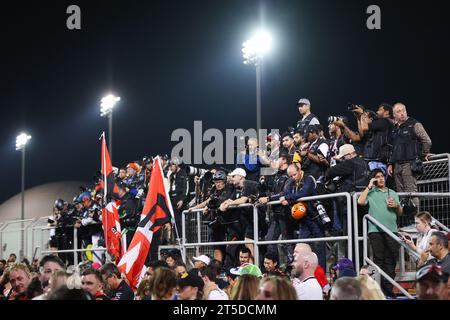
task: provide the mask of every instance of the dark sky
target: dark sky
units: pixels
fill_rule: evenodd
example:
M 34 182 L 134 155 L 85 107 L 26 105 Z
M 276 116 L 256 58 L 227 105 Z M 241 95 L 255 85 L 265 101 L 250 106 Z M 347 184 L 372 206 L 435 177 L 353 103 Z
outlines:
M 49 182 L 65 180 L 89 180 L 100 167 L 100 146 L 98 138 L 103 130 L 107 130 L 107 121 L 99 116 L 99 99 L 110 90 L 123 98 L 114 113 L 114 165 L 119 166 L 148 154 L 171 153 L 170 133 L 177 128 L 193 128 L 193 120 L 203 120 L 203 128 L 247 128 L 255 126 L 255 68 L 242 64 L 241 43 L 261 24 L 272 30 L 276 46 L 265 61 L 262 78 L 263 127 L 284 129 L 296 122 L 299 115 L 294 103 L 301 97 L 308 97 L 312 103 L 312 110 L 325 122 L 328 115 L 347 115 L 346 106 L 350 101 L 374 108 L 378 103 L 404 101 L 410 115 L 423 123 L 433 140 L 433 153 L 450 151 L 447 129 L 448 117 L 441 115 L 448 105 L 449 48 L 445 45 L 450 37 L 447 8 L 442 0 L 417 3 L 406 1 L 317 0 L 299 1 L 192 1 L 108 1 L 46 0 L 42 1 L 8 1 L 2 4 L 0 23 L 1 41 L 1 84 L 0 169 L 3 174 L 0 195 L 0 203 L 20 191 L 20 153 L 15 150 L 15 138 L 23 129 L 33 136 L 27 151 L 27 188 Z M 66 27 L 66 8 L 72 4 L 80 5 L 82 14 L 82 30 L 70 32 Z M 382 30 L 371 31 L 366 28 L 366 7 L 375 3 L 381 7 Z

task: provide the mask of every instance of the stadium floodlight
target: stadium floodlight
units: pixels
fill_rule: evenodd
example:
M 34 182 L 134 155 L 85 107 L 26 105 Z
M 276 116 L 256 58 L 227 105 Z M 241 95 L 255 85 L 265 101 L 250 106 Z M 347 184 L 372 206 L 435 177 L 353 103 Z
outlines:
M 253 64 L 256 68 L 256 126 L 258 134 L 260 134 L 261 124 L 261 65 L 264 55 L 270 51 L 272 47 L 272 37 L 267 31 L 263 30 L 258 30 L 251 39 L 244 41 L 242 49 L 242 54 L 244 59 L 243 63 L 246 65 Z
M 261 30 L 256 32 L 253 37 L 243 43 L 242 53 L 244 60 L 244 64 L 249 64 L 251 63 L 255 65 L 259 64 L 264 55 L 269 52 L 272 47 L 272 43 L 273 43 L 271 35 L 265 30 Z
M 17 136 L 16 141 L 16 150 L 20 150 L 24 149 L 27 143 L 31 138 L 31 136 L 26 134 L 27 133 L 21 133 L 21 134 Z
M 101 116 L 102 117 L 108 117 L 109 139 L 109 143 L 108 147 L 111 160 L 112 160 L 112 134 L 113 122 L 112 117 L 113 113 L 113 109 L 117 102 L 118 102 L 122 99 L 119 97 L 117 97 L 112 94 L 109 94 L 101 99 L 101 105 L 100 103 L 101 109 L 100 108 Z
M 115 105 L 121 98 L 119 97 L 117 97 L 111 94 L 109 94 L 101 99 L 101 109 L 100 109 L 102 118 L 103 117 L 108 116 L 113 113 L 112 112 L 112 111 Z
M 25 208 L 25 156 L 26 146 L 28 142 L 31 138 L 31 136 L 25 133 L 22 133 L 16 137 L 16 150 L 20 150 L 22 154 L 21 179 L 21 217 L 20 215 L 21 221 L 21 239 L 20 252 L 19 256 L 21 261 L 25 257 L 24 244 L 25 244 L 24 237 L 24 230 Z

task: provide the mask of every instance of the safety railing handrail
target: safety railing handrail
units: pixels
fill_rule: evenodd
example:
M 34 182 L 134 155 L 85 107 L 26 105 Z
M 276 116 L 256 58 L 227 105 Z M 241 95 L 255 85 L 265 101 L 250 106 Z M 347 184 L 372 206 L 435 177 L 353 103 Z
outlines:
M 409 246 L 405 244 L 402 240 L 391 231 L 372 216 L 369 213 L 362 218 L 369 220 L 394 240 L 403 247 L 412 255 L 416 257 L 417 259 L 420 258 L 420 254 Z
M 359 253 L 359 242 L 364 238 L 359 236 L 358 225 L 358 205 L 357 200 L 361 192 L 356 192 L 352 195 L 353 209 L 353 214 L 354 234 L 353 234 L 355 253 L 355 267 L 359 270 L 360 266 Z M 450 197 L 450 192 L 441 193 L 435 192 L 428 192 L 424 193 L 416 192 L 401 192 L 397 193 L 400 197 L 416 197 L 427 198 L 446 197 Z M 448 228 L 437 220 L 433 219 L 437 222 L 436 225 L 449 232 L 449 228 Z M 449 156 L 450 154 L 445 154 Z
M 352 238 L 353 234 L 351 231 L 351 197 L 349 193 L 343 192 L 330 194 L 304 197 L 298 199 L 294 202 L 304 201 L 303 202 L 314 200 L 326 199 L 344 197 L 345 195 L 347 202 L 347 235 L 343 236 L 299 239 L 277 240 L 259 240 L 258 219 L 257 208 L 262 206 L 282 204 L 280 200 L 272 201 L 265 204 L 253 203 L 247 203 L 235 206 L 231 206 L 228 208 L 234 208 L 253 207 L 253 213 L 254 235 L 252 240 L 232 241 L 208 242 L 203 242 L 199 241 L 195 243 L 186 242 L 185 215 L 191 213 L 200 212 L 204 210 L 204 208 L 194 209 L 187 209 L 182 211 L 182 229 L 183 231 L 181 243 L 183 258 L 186 263 L 186 247 L 210 246 L 236 244 L 243 244 L 247 243 L 255 245 L 253 254 L 255 263 L 259 263 L 259 245 L 298 243 L 316 242 L 337 241 L 348 241 L 347 252 L 348 250 L 347 258 L 353 259 L 352 250 L 353 243 Z
M 393 285 L 399 289 L 403 294 L 413 300 L 413 298 L 404 288 L 388 275 L 376 264 L 368 257 L 368 230 L 366 220 L 369 220 L 380 228 L 389 236 L 402 246 L 408 250 L 416 256 L 419 254 L 414 251 L 406 245 L 393 233 L 383 225 L 374 218 L 367 213 L 363 218 L 363 251 L 364 257 L 363 255 L 364 262 L 367 262 L 378 269 L 376 270 Z

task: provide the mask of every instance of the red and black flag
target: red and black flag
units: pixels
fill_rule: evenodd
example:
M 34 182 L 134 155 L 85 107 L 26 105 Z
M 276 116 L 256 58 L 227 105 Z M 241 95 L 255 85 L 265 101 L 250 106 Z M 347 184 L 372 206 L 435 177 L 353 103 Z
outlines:
M 102 210 L 102 221 L 107 252 L 115 256 L 117 262 L 120 258 L 120 243 L 121 233 L 120 222 L 118 212 L 118 207 L 115 200 L 118 190 L 117 184 L 115 182 L 114 175 L 110 158 L 106 143 L 105 135 L 103 132 L 102 139 L 101 162 L 102 183 L 104 195 L 104 198 Z
M 138 280 L 144 266 L 146 258 L 150 250 L 150 246 L 153 238 L 153 234 L 161 228 L 165 224 L 170 221 L 173 214 L 171 203 L 164 183 L 162 169 L 159 157 L 156 157 L 154 162 L 147 195 L 144 207 L 140 217 L 140 221 L 127 252 L 123 255 L 118 265 L 119 270 L 125 274 L 130 284 L 134 288 L 137 286 Z

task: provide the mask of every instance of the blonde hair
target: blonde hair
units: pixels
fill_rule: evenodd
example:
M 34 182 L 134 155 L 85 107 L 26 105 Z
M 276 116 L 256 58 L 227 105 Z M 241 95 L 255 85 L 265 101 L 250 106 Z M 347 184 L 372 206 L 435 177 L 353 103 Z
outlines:
M 27 274 L 28 277 L 31 278 L 31 273 L 27 265 L 23 263 L 13 263 L 9 269 L 9 273 L 16 271 L 22 271 Z
M 69 279 L 70 274 L 66 273 L 67 272 L 63 270 L 59 270 L 54 272 L 51 276 L 49 281 L 50 285 L 49 289 L 49 293 L 54 292 L 61 287 L 66 286 L 67 282 L 68 277 Z
M 386 298 L 377 282 L 371 277 L 369 276 L 359 275 L 361 276 L 356 277 L 357 281 L 360 283 L 361 293 L 361 300 L 385 300 Z
M 271 276 L 264 278 L 261 282 L 261 287 L 266 283 L 270 282 L 272 285 L 272 296 L 273 300 L 297 300 L 297 294 L 290 280 L 284 277 Z
M 231 293 L 231 300 L 255 300 L 258 294 L 260 281 L 258 277 L 251 275 L 246 274 L 246 275 L 239 276 L 236 283 L 233 287 Z

